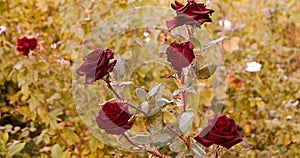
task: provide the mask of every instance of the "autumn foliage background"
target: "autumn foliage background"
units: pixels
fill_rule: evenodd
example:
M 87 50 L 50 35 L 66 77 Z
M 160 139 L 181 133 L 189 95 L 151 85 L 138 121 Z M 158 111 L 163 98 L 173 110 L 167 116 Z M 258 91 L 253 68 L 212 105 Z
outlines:
M 168 7 L 174 1 L 149 0 L 145 1 L 137 0 L 112 0 L 108 1 L 100 0 L 14 0 L 0 0 L 0 25 L 7 28 L 6 36 L 1 35 L 0 42 L 0 157 L 111 157 L 145 157 L 144 153 L 131 153 L 117 150 L 108 146 L 97 140 L 86 128 L 78 116 L 74 106 L 72 95 L 72 56 L 79 51 L 81 42 L 92 29 L 104 19 L 114 16 L 118 13 L 137 6 L 147 6 Z M 300 155 L 300 69 L 300 13 L 300 2 L 296 0 L 280 0 L 276 1 L 264 0 L 213 0 L 209 7 L 216 11 L 212 17 L 213 22 L 205 25 L 214 40 L 222 35 L 229 37 L 219 45 L 227 73 L 227 99 L 222 113 L 235 119 L 240 131 L 244 136 L 244 141 L 230 150 L 221 150 L 221 157 L 295 157 Z M 16 51 L 16 39 L 25 35 L 34 35 L 40 44 L 34 54 L 42 54 L 38 56 L 25 57 Z M 246 63 L 256 61 L 262 65 L 262 70 L 257 73 L 245 72 Z M 231 21 L 233 29 L 228 31 L 223 31 L 218 22 L 223 18 Z M 210 102 L 210 90 L 198 96 L 203 100 L 199 106 L 203 107 Z M 140 83 L 147 82 L 148 77 L 138 79 Z M 154 76 L 160 77 L 155 70 Z M 120 51 L 127 48 L 119 47 Z

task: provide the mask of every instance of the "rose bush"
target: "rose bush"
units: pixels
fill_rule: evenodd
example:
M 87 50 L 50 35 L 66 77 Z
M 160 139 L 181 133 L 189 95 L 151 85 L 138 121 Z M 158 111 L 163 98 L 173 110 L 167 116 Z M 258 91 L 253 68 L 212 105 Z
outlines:
M 209 121 L 208 126 L 204 128 L 202 132 L 197 136 L 196 135 L 195 140 L 207 147 L 212 146 L 210 145 L 214 144 L 220 145 L 228 149 L 232 147 L 234 145 L 242 141 L 243 136 L 237 131 L 237 127 L 234 120 L 226 117 L 227 116 L 219 116 L 221 117 L 216 117 L 210 120 Z
M 182 4 L 177 1 L 176 0 L 174 4 L 171 4 L 171 6 L 175 11 L 176 9 L 177 16 L 170 20 L 166 22 L 167 26 L 168 29 L 171 30 L 177 27 L 184 25 L 184 24 L 189 25 L 201 26 L 203 23 L 212 21 L 210 17 L 208 16 L 210 15 L 215 11 L 210 9 L 209 9 L 202 3 L 197 3 L 193 0 L 188 0 L 187 4 L 185 5 Z
M 99 49 L 94 50 L 94 51 L 83 58 L 84 62 L 76 71 L 77 74 L 81 76 L 86 75 L 85 83 L 90 84 L 97 80 L 101 79 L 105 76 L 110 72 L 112 72 L 113 69 L 116 64 L 117 61 L 115 60 L 112 62 L 109 61 L 114 58 L 114 54 L 111 50 L 107 49 L 105 50 Z
M 97 118 L 96 116 L 96 121 L 98 125 L 98 127 L 106 131 L 106 133 L 111 134 L 118 135 L 122 134 L 127 130 L 131 128 L 134 122 L 129 119 L 133 116 L 128 112 L 128 108 L 127 104 L 120 102 L 108 102 L 104 104 L 102 108 L 99 112 Z

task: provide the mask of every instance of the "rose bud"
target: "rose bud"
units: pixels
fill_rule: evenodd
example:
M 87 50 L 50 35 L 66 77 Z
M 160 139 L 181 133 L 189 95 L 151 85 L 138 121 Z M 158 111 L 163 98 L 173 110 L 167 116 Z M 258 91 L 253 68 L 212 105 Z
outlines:
M 28 55 L 30 51 L 30 50 L 34 50 L 37 46 L 37 44 L 38 44 L 36 39 L 34 38 L 30 38 L 25 36 L 21 38 L 18 38 L 17 41 L 17 51 L 21 53 L 22 55 L 27 56 L 28 56 Z
M 208 121 L 208 126 L 204 128 L 202 132 L 197 136 L 194 139 L 203 145 L 207 147 L 212 146 L 210 145 L 214 144 L 220 145 L 228 149 L 232 147 L 234 145 L 241 142 L 243 137 L 237 130 L 237 127 L 234 120 L 226 117 L 227 116 L 222 116 L 220 117 L 215 117 L 215 118 Z
M 96 121 L 98 125 L 98 127 L 104 130 L 105 130 L 106 133 L 115 135 L 119 135 L 123 134 L 126 130 L 128 130 L 132 127 L 133 123 L 132 116 L 128 111 L 128 106 L 125 104 L 127 103 L 119 102 L 108 102 L 103 105 L 102 109 L 98 112 L 98 116 L 96 117 Z
M 184 24 L 189 25 L 193 25 L 199 27 L 204 23 L 206 22 L 210 22 L 212 21 L 210 17 L 209 17 L 214 11 L 210 9 L 206 8 L 206 6 L 202 3 L 197 3 L 193 0 L 188 0 L 186 5 L 184 5 L 175 0 L 175 3 L 170 5 L 175 11 L 176 9 L 177 16 L 170 20 L 166 22 L 167 26 L 167 27 L 169 31 L 177 27 L 184 25 Z
M 99 49 L 97 49 L 83 58 L 84 62 L 76 71 L 77 74 L 81 76 L 86 75 L 85 83 L 90 84 L 97 80 L 101 79 L 108 74 L 113 71 L 113 69 L 116 64 L 117 60 L 115 60 L 112 62 L 109 60 L 114 58 L 114 54 L 111 50 L 107 49 L 105 50 Z
M 187 67 L 193 60 L 195 58 L 193 48 L 194 50 L 194 48 L 193 44 L 189 41 L 188 42 L 180 43 L 175 42 L 171 43 L 166 52 L 167 56 L 167 60 L 171 63 L 174 70 L 176 70 L 178 75 L 180 76 L 181 72 L 183 67 Z

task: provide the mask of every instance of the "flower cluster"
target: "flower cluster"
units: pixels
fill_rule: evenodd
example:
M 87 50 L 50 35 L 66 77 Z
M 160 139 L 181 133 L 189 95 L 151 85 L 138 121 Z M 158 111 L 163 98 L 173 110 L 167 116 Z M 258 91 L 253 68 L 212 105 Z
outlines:
M 109 49 L 105 49 L 98 48 L 83 58 L 83 63 L 80 67 L 76 69 L 76 73 L 80 76 L 85 76 L 85 84 L 91 84 L 96 81 L 101 79 L 105 81 L 109 89 L 113 92 L 117 99 L 122 100 L 119 102 L 106 102 L 99 111 L 96 117 L 96 122 L 99 128 L 103 130 L 108 134 L 117 135 L 122 135 L 132 143 L 136 147 L 140 148 L 141 147 L 133 143 L 125 133 L 127 130 L 131 129 L 134 123 L 134 116 L 129 113 L 128 106 L 131 106 L 138 110 L 138 108 L 124 101 L 116 91 L 111 87 L 109 79 L 109 75 L 113 70 L 117 62 L 114 58 L 114 52 Z M 224 147 L 228 149 L 234 145 L 241 142 L 243 137 L 237 130 L 237 127 L 234 120 L 224 116 L 216 117 L 208 121 L 208 126 L 203 129 L 201 133 L 193 138 L 198 142 L 202 144 L 206 147 L 216 144 Z M 210 16 L 214 11 L 207 8 L 203 3 L 197 3 L 193 0 L 188 0 L 186 6 L 176 1 L 170 6 L 176 11 L 177 15 L 172 19 L 166 22 L 168 30 L 170 31 L 177 27 L 184 25 L 200 26 L 206 22 L 211 22 Z M 179 43 L 175 41 L 170 44 L 166 51 L 167 61 L 171 63 L 172 67 L 177 74 L 176 79 L 181 80 L 181 84 L 184 85 L 184 77 L 180 79 L 183 68 L 190 66 L 193 62 L 195 58 L 194 49 L 196 48 L 190 40 L 193 35 L 189 34 L 188 41 Z M 178 135 L 185 143 L 189 149 L 190 147 L 190 140 L 180 135 Z M 159 157 L 163 157 L 159 153 L 144 149 L 147 151 Z M 184 110 L 182 111 L 186 112 L 186 109 L 184 99 L 182 99 Z M 183 90 L 181 97 L 185 98 L 185 93 Z M 149 36 L 149 33 L 144 33 L 145 38 Z M 148 95 L 146 91 L 142 92 Z M 189 27 L 187 27 L 189 33 Z M 177 134 L 176 131 L 173 133 Z

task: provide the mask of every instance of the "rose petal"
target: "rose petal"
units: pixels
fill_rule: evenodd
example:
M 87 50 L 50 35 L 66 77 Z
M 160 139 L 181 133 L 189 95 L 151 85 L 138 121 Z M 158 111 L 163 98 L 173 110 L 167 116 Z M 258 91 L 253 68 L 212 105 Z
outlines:
M 226 142 L 224 142 L 223 144 L 219 144 L 222 146 L 228 149 L 237 144 L 243 141 L 242 137 L 243 139 L 243 137 L 238 131 L 236 136 L 235 134 L 235 138 L 233 140 Z
M 194 139 L 198 142 L 205 146 L 205 147 L 209 147 L 210 146 L 214 143 L 211 139 L 206 136 L 202 137 L 198 135 L 198 137 L 197 135 Z

